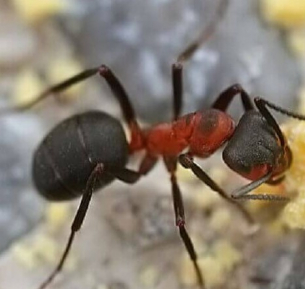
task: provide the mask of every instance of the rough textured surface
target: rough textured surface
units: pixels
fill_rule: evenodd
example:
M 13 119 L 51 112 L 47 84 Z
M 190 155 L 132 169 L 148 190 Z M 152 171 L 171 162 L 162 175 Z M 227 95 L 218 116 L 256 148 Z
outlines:
M 283 239 L 274 246 L 274 247 L 267 250 L 265 254 L 256 259 L 257 264 L 255 272 L 253 276 L 253 280 L 256 280 L 256 284 L 255 289 L 305 289 L 305 281 L 304 276 L 305 272 L 304 261 L 304 233 L 299 233 Z
M 41 200 L 38 199 L 31 184 L 31 175 L 30 164 L 28 156 L 32 154 L 34 145 L 36 145 L 37 137 L 41 132 L 41 128 L 37 123 L 37 119 L 33 117 L 16 116 L 7 118 L 1 121 L 0 126 L 1 135 L 0 144 L 0 172 L 1 170 L 0 179 L 1 186 L 0 203 L 0 234 L 1 238 L 0 245 L 0 250 L 5 249 L 11 241 L 23 234 L 33 227 L 38 222 L 41 212 Z
M 148 2 L 144 3 L 140 0 L 127 1 L 107 1 L 91 0 L 86 2 L 80 1 L 82 9 L 79 18 L 65 19 L 63 21 L 69 36 L 73 38 L 77 50 L 83 58 L 86 64 L 95 66 L 101 63 L 106 63 L 116 71 L 129 92 L 140 115 L 144 119 L 152 121 L 159 121 L 168 118 L 171 112 L 171 89 L 170 66 L 175 60 L 178 54 L 192 41 L 197 37 L 199 32 L 207 25 L 215 13 L 218 1 L 179 1 L 173 0 Z M 295 88 L 299 85 L 299 69 L 297 63 L 283 45 L 278 45 L 282 40 L 280 32 L 266 25 L 258 14 L 258 3 L 254 1 L 245 1 L 235 0 L 230 2 L 228 10 L 216 33 L 185 67 L 185 111 L 191 111 L 212 102 L 221 90 L 234 83 L 239 82 L 255 95 L 261 95 L 286 107 L 294 107 Z M 157 119 L 154 111 L 158 111 Z
M 0 28 L 0 95 L 6 105 L 10 102 L 6 97 L 13 94 L 15 81 L 22 68 L 30 68 L 46 87 L 53 80 L 48 74 L 49 68 L 58 63 L 58 59 L 72 59 L 75 51 L 84 62 L 85 67 L 103 62 L 113 67 L 132 96 L 138 112 L 146 120 L 159 121 L 170 114 L 171 96 L 170 65 L 187 43 L 193 40 L 212 17 L 216 7 L 216 1 L 200 1 L 166 0 L 150 2 L 133 1 L 77 0 L 69 14 L 53 20 L 46 19 L 37 27 L 26 27 L 16 17 L 5 0 L 0 0 L 1 15 L 9 17 Z M 129 187 L 117 184 L 96 195 L 83 228 L 78 236 L 64 273 L 53 283 L 53 288 L 71 289 L 84 288 L 144 288 L 143 277 L 149 275 L 144 281 L 148 288 L 177 288 L 181 277 L 181 260 L 184 255 L 184 249 L 177 234 L 174 224 L 168 176 L 162 166 L 136 186 Z M 199 51 L 185 69 L 185 94 L 186 110 L 193 110 L 212 100 L 225 87 L 238 80 L 251 92 L 262 95 L 286 107 L 292 106 L 299 82 L 297 61 L 287 52 L 279 31 L 266 25 L 259 19 L 256 1 L 232 0 L 228 11 L 217 32 L 208 44 Z M 117 103 L 110 97 L 106 98 L 101 91 L 108 92 L 107 86 L 100 87 L 101 80 L 97 79 L 96 83 L 88 81 L 89 85 L 77 93 L 82 97 L 74 106 L 62 100 L 56 105 L 52 99 L 20 117 L 11 116 L 10 120 L 0 119 L 1 136 L 0 149 L 1 186 L 4 192 L 0 197 L 0 243 L 4 248 L 11 239 L 30 229 L 41 214 L 41 206 L 35 205 L 40 201 L 30 186 L 30 172 L 31 152 L 49 128 L 68 115 L 90 108 L 100 108 L 116 116 L 120 115 Z M 220 240 L 230 241 L 233 247 L 238 249 L 243 259 L 241 264 L 226 272 L 226 289 L 251 288 L 250 278 L 256 271 L 250 267 L 253 257 L 264 258 L 267 252 L 282 235 L 276 235 L 268 225 L 257 235 L 249 237 L 249 229 L 234 209 L 190 177 L 186 177 L 190 184 L 185 184 L 180 177 L 182 189 L 187 204 L 187 221 L 201 258 L 208 256 L 215 264 L 211 247 Z M 54 232 L 49 231 L 48 224 L 43 222 L 29 235 L 4 252 L 0 259 L 0 288 L 36 288 L 54 267 L 66 241 L 71 221 L 76 208 L 76 202 L 65 225 Z M 41 116 L 38 121 L 44 129 L 27 128 L 33 114 Z M 231 173 L 230 182 L 225 187 L 229 192 L 240 184 Z M 19 88 L 26 94 L 31 94 L 32 90 Z M 270 207 L 265 207 L 264 214 L 270 215 Z M 216 160 L 206 161 L 206 169 Z M 65 35 L 60 31 L 64 27 Z M 295 269 L 297 275 L 298 262 Z
M 167 209 L 159 210 L 158 218 L 153 215 L 160 199 L 166 200 L 171 205 L 169 195 L 167 191 L 167 182 L 155 184 L 155 178 L 163 178 L 162 170 L 158 173 L 143 181 L 134 188 L 119 183 L 99 194 L 95 195 L 82 231 L 78 235 L 71 254 L 72 265 L 68 263 L 63 274 L 51 288 L 98 288 L 104 284 L 122 283 L 127 288 L 142 288 L 139 277 L 141 268 L 145 268 L 146 264 L 157 266 L 159 288 L 164 288 L 165 284 L 174 284 L 173 273 L 177 271 L 174 256 L 183 248 L 179 242 L 173 222 L 171 211 Z M 20 261 L 20 254 L 16 254 L 13 246 L 0 260 L 0 274 L 1 286 L 5 288 L 35 288 L 47 275 L 55 265 L 56 260 L 42 262 L 38 260 L 34 267 L 29 267 Z M 29 248 L 34 249 L 35 239 L 42 234 L 51 240 L 52 246 L 44 248 L 49 251 L 54 244 L 58 256 L 62 250 L 68 236 L 70 221 L 75 211 L 75 203 L 69 218 L 64 226 L 54 234 L 47 233 L 45 223 L 22 242 L 31 244 Z M 11 268 L 10 274 L 5 273 L 7 267 Z M 139 205 L 138 209 L 133 209 Z
M 34 33 L 30 29 L 23 25 L 16 15 L 9 12 L 5 13 L 1 10 L 0 15 L 0 69 L 10 69 L 17 68 L 27 63 L 32 60 L 34 56 L 38 49 L 38 45 L 37 38 Z

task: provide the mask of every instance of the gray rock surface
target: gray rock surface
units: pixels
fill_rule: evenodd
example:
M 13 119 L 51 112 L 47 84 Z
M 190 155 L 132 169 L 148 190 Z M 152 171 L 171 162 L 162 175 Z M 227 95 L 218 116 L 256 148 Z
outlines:
M 305 236 L 303 231 L 298 234 L 295 234 L 289 237 L 283 239 L 258 258 L 257 263 L 257 267 L 254 275 L 257 282 L 254 282 L 255 286 L 254 289 L 304 289 L 305 285 L 304 246 L 304 240 Z
M 37 137 L 42 131 L 35 117 L 25 116 L 20 115 L 1 119 L 0 124 L 1 137 L 0 140 L 0 181 L 1 185 L 0 202 L 0 251 L 6 248 L 11 241 L 33 228 L 38 221 L 42 210 L 41 201 L 31 184 L 31 166 L 30 162 L 33 149 L 37 141 Z
M 86 65 L 90 66 L 105 63 L 114 69 L 130 93 L 137 111 L 142 118 L 149 121 L 168 119 L 171 111 L 171 86 L 170 67 L 180 52 L 195 38 L 211 19 L 216 8 L 216 0 L 203 1 L 165 0 L 150 1 L 128 0 L 75 0 L 74 14 L 60 18 L 61 26 Z M 100 194 L 93 203 L 84 227 L 78 236 L 73 254 L 80 258 L 73 272 L 65 271 L 52 288 L 105 288 L 104 284 L 118 288 L 123 281 L 132 288 L 143 288 L 139 281 L 139 270 L 142 264 L 155 263 L 162 273 L 157 288 L 177 288 L 177 258 L 183 249 L 175 230 L 172 212 L 155 198 L 163 188 L 168 197 L 170 192 L 168 177 L 162 169 L 137 187 L 130 187 L 127 191 L 124 186 L 106 188 L 107 198 Z M 185 111 L 195 110 L 212 102 L 221 90 L 235 82 L 241 82 L 252 94 L 258 94 L 287 108 L 292 107 L 299 82 L 299 68 L 297 62 L 287 51 L 282 41 L 280 32 L 264 24 L 259 17 L 256 1 L 232 0 L 227 13 L 216 33 L 185 67 Z M 6 248 L 12 240 L 33 227 L 41 214 L 41 200 L 31 186 L 30 165 L 33 151 L 44 134 L 38 125 L 41 121 L 27 113 L 20 116 L 14 115 L 6 119 L 0 119 L 1 136 L 0 141 L 0 250 Z M 50 57 L 46 48 L 37 52 L 35 33 L 15 22 L 8 30 L 0 27 L 0 68 L 21 68 L 26 63 L 31 66 L 32 56 L 42 54 L 46 60 Z M 56 264 L 43 264 L 31 270 L 21 266 L 11 249 L 0 258 L 0 288 L 35 288 Z M 135 195 L 134 200 L 143 204 L 139 213 L 128 220 L 134 205 L 120 198 L 119 213 L 115 215 L 110 205 L 115 191 L 129 193 L 136 190 L 146 196 L 142 199 Z M 57 108 L 51 100 L 51 105 L 43 107 L 42 112 L 45 125 L 49 127 L 66 113 L 73 113 L 73 108 Z M 96 107 L 112 113 L 116 106 L 98 98 L 97 107 L 84 97 L 80 109 Z M 70 223 L 59 234 L 52 237 L 61 250 L 65 243 Z M 143 247 L 149 246 L 150 241 L 156 248 L 147 256 L 143 256 Z M 44 223 L 28 239 L 43 233 Z M 115 233 L 123 228 L 127 231 L 125 239 Z M 169 241 L 169 246 L 155 244 Z M 57 40 L 47 40 L 55 46 Z M 0 93 L 7 89 L 0 86 Z M 286 289 L 299 288 L 289 285 Z M 301 257 L 295 266 L 301 264 Z M 103 85 L 104 92 L 109 90 Z
M 155 288 L 177 288 L 176 267 L 176 262 L 184 248 L 180 241 L 173 221 L 172 208 L 159 210 L 158 219 L 152 214 L 158 202 L 163 199 L 171 205 L 169 180 L 156 184 L 155 178 L 164 179 L 164 169 L 159 167 L 154 173 L 141 181 L 135 186 L 130 186 L 118 182 L 94 195 L 92 202 L 82 229 L 77 235 L 68 261 L 63 272 L 49 288 L 75 289 L 88 288 L 122 288 L 117 286 L 123 286 L 127 288 L 141 288 L 145 287 L 141 282 L 141 270 L 151 266 L 157 270 L 157 284 Z M 29 244 L 29 250 L 35 250 L 34 245 L 37 238 L 47 238 L 52 245 L 44 250 L 51 250 L 54 245 L 57 253 L 52 262 L 39 259 L 33 267 L 28 267 L 22 262 L 22 257 L 12 248 L 4 253 L 0 259 L 0 287 L 5 288 L 22 288 L 26 289 L 37 288 L 47 277 L 55 266 L 67 240 L 72 219 L 79 201 L 75 201 L 73 205 L 73 209 L 66 223 L 55 234 L 51 234 L 46 230 L 46 224 L 42 224 L 28 236 L 18 243 L 21 244 Z M 141 204 L 135 211 L 133 206 Z M 162 224 L 159 220 L 165 220 Z
M 124 1 L 118 0 L 112 1 L 91 0 L 87 1 L 77 1 L 81 12 L 70 19 L 66 18 L 62 20 L 67 33 L 74 41 L 77 52 L 81 55 L 88 66 L 95 66 L 103 62 L 114 69 L 131 95 L 137 111 L 144 120 L 157 121 L 168 118 L 171 112 L 171 88 L 170 67 L 178 55 L 190 42 L 194 40 L 214 16 L 218 1 L 193 1 L 173 0 L 146 2 L 139 0 Z M 286 107 L 293 107 L 295 96 L 299 83 L 299 68 L 297 62 L 286 49 L 282 41 L 280 32 L 273 27 L 266 25 L 260 18 L 257 1 L 231 0 L 229 4 L 229 8 L 216 32 L 207 44 L 202 47 L 185 67 L 185 111 L 192 111 L 211 103 L 222 90 L 235 82 L 239 82 L 255 95 L 264 96 L 269 100 Z
M 33 31 L 27 27 L 23 25 L 16 15 L 11 12 L 8 12 L 8 10 L 2 10 L 0 13 L 0 69 L 9 69 L 7 70 L 15 69 L 29 62 L 35 55 L 38 50 L 38 40 Z

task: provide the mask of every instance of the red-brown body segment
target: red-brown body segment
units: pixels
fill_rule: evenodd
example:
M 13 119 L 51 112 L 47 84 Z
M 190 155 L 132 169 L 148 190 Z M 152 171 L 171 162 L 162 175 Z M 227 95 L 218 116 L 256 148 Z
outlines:
M 141 136 L 141 145 L 139 145 L 139 136 L 133 132 L 132 135 L 138 141 L 132 140 L 130 144 L 130 151 L 133 152 L 144 149 L 149 155 L 166 157 L 169 156 L 177 156 L 183 151 L 188 148 L 190 154 L 198 157 L 205 158 L 212 154 L 225 142 L 230 138 L 234 131 L 235 125 L 233 119 L 227 114 L 221 111 L 214 109 L 209 109 L 184 115 L 177 120 L 172 122 L 167 122 L 158 124 L 144 131 Z
M 269 172 L 271 168 L 270 165 L 266 164 L 260 164 L 262 165 L 258 165 L 252 168 L 250 172 L 237 171 L 239 172 L 237 173 L 247 179 L 252 180 L 256 180 L 264 176 Z
M 190 147 L 190 154 L 199 157 L 204 158 L 208 157 L 212 154 L 218 149 L 231 137 L 234 132 L 235 128 L 235 124 L 232 118 L 227 114 L 221 111 L 212 109 L 197 113 L 196 118 L 194 122 L 194 129 L 189 141 Z
M 288 170 L 291 165 L 292 161 L 292 153 L 289 147 L 287 145 L 286 147 L 282 154 L 278 157 L 274 166 L 273 167 L 269 164 L 263 164 L 254 166 L 251 171 L 246 173 L 241 171 L 238 171 L 238 175 L 239 174 L 245 178 L 246 178 L 253 181 L 261 178 L 267 174 L 270 170 L 272 170 L 272 174 L 270 178 L 270 182 L 271 184 L 284 176 L 285 172 Z

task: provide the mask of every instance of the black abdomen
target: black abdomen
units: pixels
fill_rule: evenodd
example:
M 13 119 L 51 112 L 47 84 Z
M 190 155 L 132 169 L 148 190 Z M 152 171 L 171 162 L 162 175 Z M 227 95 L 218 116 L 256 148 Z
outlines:
M 124 167 L 127 161 L 128 155 L 128 146 L 125 134 L 119 121 L 106 113 L 97 111 L 91 111 L 82 114 L 76 115 L 63 121 L 54 128 L 45 138 L 39 146 L 34 155 L 32 171 L 33 175 L 33 180 L 40 194 L 50 200 L 69 200 L 74 198 L 83 194 L 86 184 L 91 172 L 98 163 L 104 164 L 107 171 L 107 167 Z M 110 183 L 114 178 L 110 175 L 106 171 L 97 183 L 96 188 L 100 188 Z

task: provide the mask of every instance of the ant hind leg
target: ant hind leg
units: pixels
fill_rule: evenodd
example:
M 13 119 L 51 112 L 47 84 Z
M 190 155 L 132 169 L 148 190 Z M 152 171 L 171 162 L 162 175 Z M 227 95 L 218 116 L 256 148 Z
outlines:
M 58 264 L 54 270 L 49 276 L 39 287 L 39 289 L 45 289 L 61 271 L 63 267 L 67 257 L 70 251 L 76 233 L 81 227 L 85 218 L 91 199 L 92 195 L 98 176 L 102 174 L 104 170 L 103 164 L 98 164 L 91 173 L 89 178 L 87 182 L 86 189 L 82 197 L 81 202 L 79 206 L 71 227 L 71 232 L 67 244 Z
M 134 110 L 129 97 L 126 91 L 123 86 L 119 80 L 115 75 L 110 68 L 105 65 L 101 65 L 95 68 L 85 70 L 57 84 L 50 87 L 37 96 L 34 100 L 22 105 L 10 108 L 7 108 L 0 110 L 0 116 L 17 112 L 24 111 L 31 108 L 35 105 L 52 95 L 57 94 L 65 90 L 74 85 L 92 77 L 98 74 L 105 80 L 120 105 L 123 116 L 129 127 L 132 136 L 132 140 L 141 138 L 142 132 L 138 124 Z

